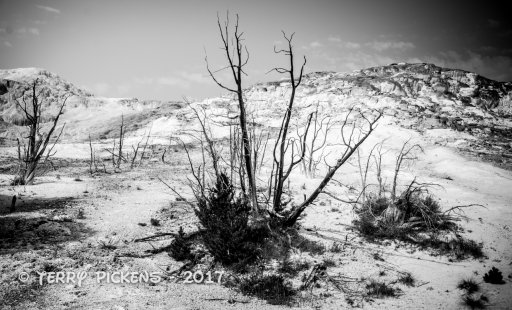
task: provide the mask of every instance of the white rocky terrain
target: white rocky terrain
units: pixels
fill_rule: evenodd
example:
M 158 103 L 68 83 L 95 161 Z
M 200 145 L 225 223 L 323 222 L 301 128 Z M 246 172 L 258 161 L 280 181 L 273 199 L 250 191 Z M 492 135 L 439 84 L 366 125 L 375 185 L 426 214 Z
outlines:
M 189 284 L 168 280 L 155 285 L 100 283 L 87 279 L 83 285 L 22 283 L 17 278 L 22 271 L 34 276 L 40 271 L 101 271 L 134 270 L 168 271 L 181 267 L 165 251 L 153 253 L 152 249 L 168 245 L 170 241 L 134 242 L 138 238 L 158 233 L 176 232 L 181 225 L 188 232 L 197 230 L 198 220 L 185 203 L 157 179 L 165 180 L 187 199 L 193 199 L 185 178 L 191 175 L 187 155 L 176 141 L 180 138 L 191 146 L 193 160 L 202 156 L 198 144 L 189 134 L 200 127 L 193 112 L 186 102 L 143 101 L 133 98 L 100 98 L 78 88 L 54 74 L 41 69 L 0 70 L 0 226 L 0 295 L 5 309 L 36 309 L 50 306 L 55 309 L 135 309 L 146 308 L 169 309 L 283 309 L 289 306 L 276 306 L 219 285 Z M 298 90 L 293 118 L 293 131 L 302 130 L 310 113 L 315 111 L 333 121 L 342 121 L 351 107 L 361 112 L 376 109 L 384 111 L 377 128 L 361 147 L 360 155 L 363 159 L 377 143 L 383 142 L 383 177 L 391 180 L 396 154 L 408 139 L 422 146 L 423 151 L 400 175 L 400 185 L 407 185 L 413 178 L 436 185 L 431 190 L 444 209 L 475 204 L 464 210 L 465 220 L 460 222 L 464 236 L 483 243 L 484 258 L 459 260 L 393 240 L 377 243 L 367 242 L 353 227 L 353 206 L 326 195 L 306 210 L 307 215 L 301 220 L 301 234 L 330 249 L 341 244 L 341 250 L 328 250 L 318 254 L 297 250 L 292 257 L 310 266 L 327 259 L 335 263 L 327 269 L 328 274 L 358 279 L 381 278 L 391 283 L 402 272 L 409 272 L 417 279 L 414 286 L 400 286 L 402 294 L 396 298 L 366 299 L 356 305 L 371 309 L 464 309 L 457 284 L 461 279 L 475 277 L 493 309 L 509 309 L 512 304 L 512 191 L 512 84 L 493 81 L 472 72 L 438 67 L 432 64 L 408 64 L 400 63 L 360 70 L 349 73 L 319 72 L 307 74 Z M 21 115 L 11 100 L 15 86 L 36 78 L 45 86 L 43 110 L 51 116 L 59 100 L 72 93 L 59 123 L 66 125 L 53 162 L 54 168 L 30 186 L 10 186 L 16 164 L 16 138 L 22 137 L 26 129 L 20 125 Z M 251 122 L 261 131 L 278 130 L 290 90 L 289 81 L 282 80 L 254 85 L 245 90 Z M 236 112 L 236 103 L 231 95 L 189 103 L 205 113 L 212 138 L 227 151 L 230 129 L 220 124 Z M 310 292 L 301 292 L 301 301 L 291 306 L 299 308 L 339 309 L 349 307 L 347 293 L 325 284 Z M 134 168 L 125 162 L 119 171 L 112 167 L 109 150 L 118 137 L 121 120 L 126 127 L 125 151 L 128 157 L 135 146 L 149 136 L 145 156 Z M 359 168 L 355 159 L 338 171 L 329 191 L 342 200 L 356 197 L 361 187 Z M 321 162 L 314 176 L 306 176 L 297 168 L 287 187 L 294 201 L 299 201 L 316 187 L 327 167 Z M 326 161 L 335 161 L 340 127 L 338 122 L 327 136 Z M 506 282 L 503 286 L 484 283 L 482 277 L 493 265 L 501 270 Z M 89 173 L 91 147 L 104 172 Z M 257 179 L 264 185 L 271 161 L 267 158 Z M 15 213 L 8 213 L 12 195 L 19 196 Z M 370 183 L 376 182 L 372 173 Z

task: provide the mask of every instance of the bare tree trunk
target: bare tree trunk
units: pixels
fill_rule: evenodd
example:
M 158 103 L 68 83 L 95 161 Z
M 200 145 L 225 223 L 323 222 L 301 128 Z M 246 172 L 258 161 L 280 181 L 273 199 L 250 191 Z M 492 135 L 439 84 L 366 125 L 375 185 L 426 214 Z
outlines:
M 122 115 L 120 129 L 120 133 L 118 151 L 118 155 L 116 167 L 118 169 L 120 169 L 121 161 L 123 157 L 122 148 L 123 148 L 123 144 L 124 136 L 123 138 L 124 132 L 124 115 Z
M 9 211 L 11 213 L 15 212 L 15 208 L 17 196 L 15 195 L 14 194 L 11 201 L 11 205 Z

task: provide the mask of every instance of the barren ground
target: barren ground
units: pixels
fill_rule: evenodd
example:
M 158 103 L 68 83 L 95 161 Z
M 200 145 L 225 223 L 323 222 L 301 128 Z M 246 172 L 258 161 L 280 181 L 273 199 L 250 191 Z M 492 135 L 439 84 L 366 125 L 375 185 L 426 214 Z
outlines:
M 186 284 L 171 278 L 154 285 L 147 283 L 131 284 L 97 283 L 93 277 L 86 278 L 81 286 L 70 284 L 38 284 L 36 272 L 47 271 L 133 271 L 164 272 L 179 268 L 182 263 L 176 262 L 165 252 L 150 254 L 148 250 L 168 245 L 171 239 L 151 242 L 134 242 L 135 239 L 162 232 L 176 232 L 181 225 L 188 232 L 197 228 L 197 220 L 187 203 L 180 201 L 157 177 L 171 184 L 187 198 L 192 198 L 184 180 L 188 172 L 188 163 L 183 150 L 171 148 L 164 165 L 157 154 L 144 161 L 141 166 L 131 169 L 125 164 L 121 172 L 113 174 L 110 162 L 105 162 L 110 173 L 88 174 L 88 144 L 60 144 L 56 169 L 37 179 L 34 186 L 10 186 L 9 168 L 13 166 L 14 148 L 0 148 L 0 261 L 1 275 L 0 284 L 1 308 L 6 309 L 224 309 L 283 309 L 289 307 L 268 305 L 265 301 L 245 296 L 218 284 Z M 466 159 L 449 148 L 425 143 L 425 152 L 414 166 L 404 172 L 404 178 L 416 176 L 425 182 L 435 182 L 443 187 L 433 190 L 445 208 L 457 205 L 480 204 L 484 206 L 464 209 L 468 220 L 460 223 L 465 230 L 464 235 L 484 244 L 485 259 L 478 260 L 470 259 L 454 261 L 448 257 L 434 256 L 430 252 L 392 241 L 379 244 L 365 241 L 350 227 L 355 214 L 350 206 L 323 195 L 302 220 L 301 233 L 306 237 L 323 244 L 329 249 L 335 241 L 343 246 L 339 252 L 328 251 L 318 255 L 298 252 L 293 254 L 314 263 L 329 258 L 337 263 L 328 269 L 329 274 L 360 278 L 378 278 L 388 282 L 396 279 L 397 271 L 410 272 L 417 279 L 415 287 L 400 286 L 404 294 L 398 297 L 363 301 L 362 307 L 370 309 L 464 309 L 459 300 L 462 292 L 456 288 L 458 280 L 472 276 L 478 279 L 490 300 L 492 309 L 506 309 L 512 307 L 512 205 L 512 172 L 494 167 L 490 164 Z M 348 307 L 344 292 L 327 286 L 310 294 L 306 292 L 295 306 L 301 308 L 338 309 Z M 307 179 L 298 172 L 290 184 L 291 191 L 298 196 L 313 189 L 318 179 Z M 493 266 L 500 268 L 506 280 L 506 285 L 483 284 L 482 275 Z M 338 172 L 338 178 L 348 185 L 358 186 L 358 174 L 353 166 Z M 7 213 L 13 194 L 19 197 L 15 213 Z M 22 283 L 17 279 L 21 272 L 29 273 L 30 281 Z M 348 192 L 341 188 L 332 188 L 342 196 Z M 400 144 L 396 143 L 389 146 L 390 151 L 396 150 Z M 159 226 L 152 225 L 151 218 L 159 220 Z

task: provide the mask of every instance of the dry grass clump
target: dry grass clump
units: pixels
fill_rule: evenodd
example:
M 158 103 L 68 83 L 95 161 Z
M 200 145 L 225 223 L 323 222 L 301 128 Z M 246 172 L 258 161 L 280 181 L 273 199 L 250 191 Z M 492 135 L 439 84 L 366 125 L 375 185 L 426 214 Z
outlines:
M 383 282 L 378 280 L 372 279 L 366 286 L 366 291 L 367 289 L 366 295 L 369 297 L 379 298 L 394 297 L 398 297 L 402 292 L 399 288 L 393 287 L 391 284 Z
M 459 227 L 456 222 L 461 218 L 455 213 L 459 208 L 452 208 L 443 212 L 440 205 L 428 192 L 424 185 L 418 185 L 413 181 L 409 187 L 398 197 L 394 200 L 384 196 L 369 195 L 362 206 L 356 209 L 358 217 L 354 222 L 355 227 L 366 237 L 370 239 L 394 239 L 416 244 L 422 247 L 434 248 L 441 254 L 452 255 L 457 259 L 463 259 L 469 256 L 476 258 L 483 257 L 482 245 L 474 241 L 461 237 L 457 234 Z M 453 236 L 445 240 L 440 239 L 444 236 Z
M 476 281 L 476 280 L 472 278 L 467 278 L 469 279 L 464 279 L 459 282 L 457 286 L 458 289 L 463 290 L 468 294 L 471 294 L 480 290 L 480 286 Z

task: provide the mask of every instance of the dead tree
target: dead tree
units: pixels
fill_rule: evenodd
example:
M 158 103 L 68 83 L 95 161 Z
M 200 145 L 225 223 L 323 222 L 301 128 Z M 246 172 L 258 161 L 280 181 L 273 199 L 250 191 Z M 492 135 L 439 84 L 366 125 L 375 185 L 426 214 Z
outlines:
M 122 162 L 126 162 L 128 161 L 124 155 L 123 153 L 123 149 L 125 134 L 124 115 L 122 115 L 121 119 L 120 130 L 119 141 L 117 147 L 117 152 L 116 149 L 116 139 L 113 139 L 113 145 L 112 150 L 106 149 L 104 150 L 111 154 L 113 168 L 119 170 Z
M 148 133 L 143 149 L 141 154 L 138 166 L 140 167 L 144 158 L 148 143 L 151 135 L 152 127 L 153 126 L 151 126 Z M 165 152 L 162 156 L 162 161 L 164 161 L 164 158 Z M 132 165 L 133 167 L 133 162 Z
M 305 175 L 311 178 L 314 178 L 319 165 L 324 157 L 324 152 L 326 148 L 327 138 L 331 130 L 336 123 L 332 121 L 332 117 L 328 116 L 319 116 L 319 106 L 320 102 L 318 102 L 312 118 L 311 139 L 306 144 L 306 154 L 303 162 L 302 163 L 302 169 Z
M 417 150 L 423 152 L 423 148 L 418 144 L 410 145 L 410 140 L 407 140 L 403 145 L 399 153 L 396 158 L 395 164 L 395 168 L 392 186 L 391 195 L 391 199 L 394 201 L 396 198 L 396 191 L 398 175 L 405 161 L 409 161 L 417 159 L 417 157 L 414 151 Z
M 337 170 L 345 164 L 362 144 L 371 134 L 375 130 L 377 121 L 380 119 L 383 113 L 380 111 L 375 111 L 376 115 L 367 115 L 363 112 L 358 112 L 359 119 L 363 120 L 363 124 L 357 126 L 354 120 L 348 136 L 345 132 L 345 130 L 349 124 L 349 118 L 354 111 L 354 108 L 350 108 L 342 124 L 340 131 L 341 144 L 344 148 L 344 150 L 339 157 L 334 165 L 330 165 L 326 174 L 318 186 L 308 198 L 298 206 L 294 208 L 284 223 L 285 226 L 290 226 L 294 225 L 304 210 L 315 201 L 315 200 L 324 190 L 327 185 L 334 176 Z M 360 133 L 356 137 L 354 136 L 356 127 Z
M 274 161 L 273 170 L 271 179 L 273 188 L 273 209 L 278 212 L 282 209 L 282 201 L 284 183 L 288 178 L 294 167 L 303 161 L 305 155 L 307 135 L 311 124 L 312 113 L 308 118 L 304 135 L 300 137 L 302 143 L 298 143 L 299 154 L 298 158 L 295 158 L 295 141 L 288 138 L 290 121 L 296 94 L 296 90 L 302 82 L 304 68 L 307 61 L 305 55 L 297 77 L 296 75 L 292 42 L 294 34 L 288 37 L 283 31 L 283 36 L 287 42 L 287 48 L 278 50 L 274 46 L 274 52 L 278 54 L 283 54 L 289 57 L 289 68 L 278 67 L 271 70 L 288 75 L 291 85 L 291 92 L 287 108 L 283 117 L 278 136 L 275 142 L 273 153 Z M 291 144 L 291 161 L 287 167 L 285 161 L 286 154 L 289 148 Z
M 279 222 L 284 226 L 293 226 L 306 207 L 311 205 L 331 180 L 338 169 L 347 162 L 354 153 L 373 131 L 382 114 L 381 110 L 372 113 L 358 112 L 356 119 L 348 121 L 355 109 L 351 108 L 341 126 L 341 139 L 345 148 L 343 153 L 340 153 L 337 162 L 330 166 L 326 175 L 313 193 L 301 204 L 292 208 L 290 212 L 282 213 L 289 200 L 284 202 L 285 187 L 293 170 L 303 162 L 307 151 L 308 134 L 311 128 L 314 112 L 309 115 L 303 126 L 298 126 L 297 135 L 290 134 L 290 124 L 297 90 L 303 80 L 306 57 L 298 70 L 295 66 L 292 43 L 293 35 L 289 36 L 282 32 L 287 44 L 286 48 L 278 50 L 274 48 L 274 53 L 286 55 L 289 61 L 289 68 L 278 67 L 271 70 L 282 74 L 286 74 L 289 79 L 291 87 L 291 92 L 272 151 L 273 163 L 270 176 L 267 180 L 269 185 L 267 203 L 259 206 L 256 194 L 256 180 L 257 160 L 263 158 L 254 153 L 256 144 L 263 139 L 252 132 L 247 118 L 246 105 L 242 89 L 242 77 L 245 73 L 243 69 L 249 58 L 247 49 L 242 43 L 242 33 L 238 31 L 238 15 L 234 30 L 234 38 L 230 37 L 228 18 L 223 28 L 218 18 L 218 26 L 223 44 L 223 49 L 227 58 L 228 64 L 224 69 L 230 70 L 236 86 L 231 88 L 218 81 L 214 73 L 210 68 L 206 59 L 207 69 L 211 77 L 217 85 L 226 90 L 235 94 L 238 101 L 238 125 L 230 131 L 230 160 L 229 164 L 231 176 L 238 174 L 242 193 L 249 198 L 253 212 L 253 220 L 259 222 L 264 219 L 263 207 L 273 217 L 280 218 Z M 195 111 L 202 128 L 202 135 L 200 139 L 203 161 L 195 168 L 185 147 L 195 182 L 194 190 L 196 197 L 204 196 L 206 163 L 205 154 L 209 155 L 215 165 L 219 160 L 223 160 L 216 151 L 203 121 Z M 218 176 L 219 167 L 214 166 L 213 169 Z M 316 133 L 316 140 L 321 131 L 318 127 Z M 326 137 L 319 145 L 324 146 L 326 142 Z M 237 172 L 236 163 L 237 159 L 240 167 Z M 318 146 L 313 149 L 313 155 L 317 150 Z M 351 133 L 347 137 L 346 129 Z
M 249 54 L 247 49 L 243 42 L 243 32 L 239 32 L 239 18 L 237 14 L 234 29 L 234 38 L 230 38 L 229 21 L 229 14 L 223 27 L 218 16 L 217 22 L 223 45 L 222 48 L 227 58 L 228 64 L 225 68 L 230 70 L 236 87 L 229 87 L 220 82 L 210 68 L 206 56 L 205 60 L 209 74 L 216 84 L 229 92 L 234 93 L 238 101 L 239 115 L 238 113 L 242 139 L 241 147 L 243 151 L 243 161 L 245 168 L 246 177 L 248 185 L 248 195 L 251 202 L 254 215 L 258 216 L 261 213 L 258 206 L 256 192 L 256 180 L 252 162 L 251 149 L 252 149 L 249 138 L 249 132 L 247 124 L 246 105 L 243 94 L 242 81 L 243 75 L 246 75 L 244 68 L 249 59 Z
M 58 135 L 54 136 L 54 133 L 67 100 L 71 95 L 66 96 L 58 106 L 58 112 L 54 117 L 49 129 L 46 133 L 42 132 L 41 127 L 44 120 L 42 113 L 42 108 L 43 104 L 41 97 L 43 89 L 37 90 L 39 83 L 37 78 L 31 85 L 29 91 L 23 91 L 20 97 L 14 99 L 16 107 L 22 111 L 24 115 L 23 123 L 29 128 L 28 136 L 24 138 L 28 141 L 28 145 L 22 144 L 18 138 L 18 158 L 19 166 L 17 175 L 13 183 L 32 185 L 39 165 L 47 162 L 55 153 L 51 153 L 54 147 L 59 140 L 65 126 L 63 125 Z M 54 139 L 53 143 L 49 143 L 53 136 Z M 50 146 L 45 156 L 48 145 Z
M 90 153 L 90 157 L 89 170 L 91 175 L 93 175 L 94 172 L 97 172 L 97 165 L 96 158 L 92 144 L 92 141 L 90 133 L 89 135 L 89 141 Z M 94 169 L 93 171 L 93 167 L 94 165 Z
M 121 119 L 120 132 L 118 150 L 118 156 L 116 166 L 117 169 L 119 169 L 121 164 L 121 161 L 123 157 L 122 149 L 123 151 L 124 133 L 124 115 L 122 115 Z

